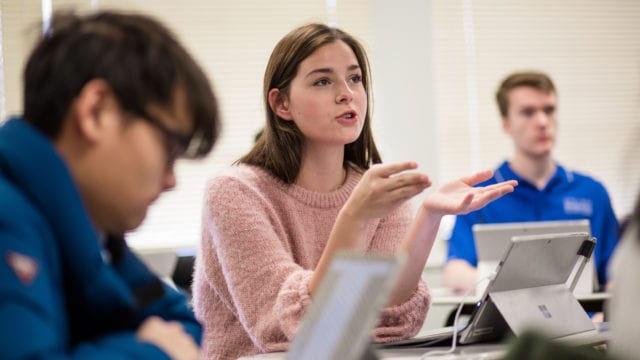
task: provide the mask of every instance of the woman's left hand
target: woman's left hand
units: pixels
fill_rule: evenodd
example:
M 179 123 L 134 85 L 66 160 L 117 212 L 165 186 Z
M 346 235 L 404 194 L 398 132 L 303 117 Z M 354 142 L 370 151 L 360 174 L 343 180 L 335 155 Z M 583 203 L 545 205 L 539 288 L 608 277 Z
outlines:
M 427 196 L 421 205 L 431 212 L 442 215 L 455 214 L 463 214 L 480 209 L 490 202 L 497 199 L 506 194 L 512 192 L 517 185 L 517 181 L 513 180 L 506 181 L 484 187 L 472 187 L 476 184 L 489 179 L 493 176 L 493 171 L 486 170 L 468 177 L 464 177 L 446 184 Z

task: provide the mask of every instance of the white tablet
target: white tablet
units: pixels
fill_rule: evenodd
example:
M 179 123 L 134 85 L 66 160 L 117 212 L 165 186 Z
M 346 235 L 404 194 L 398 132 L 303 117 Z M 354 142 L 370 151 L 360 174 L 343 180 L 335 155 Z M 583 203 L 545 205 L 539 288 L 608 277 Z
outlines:
M 550 337 L 561 337 L 594 330 L 594 325 L 571 291 L 567 284 L 572 276 L 580 276 L 581 266 L 591 257 L 596 241 L 587 233 L 565 233 L 563 234 L 539 235 L 516 237 L 512 239 L 499 264 L 496 274 L 490 282 L 471 317 L 469 324 L 461 333 L 460 343 L 466 344 L 483 341 L 495 341 L 510 333 L 518 335 L 525 330 L 533 328 L 543 331 Z M 576 266 L 579 270 L 576 275 L 573 270 Z

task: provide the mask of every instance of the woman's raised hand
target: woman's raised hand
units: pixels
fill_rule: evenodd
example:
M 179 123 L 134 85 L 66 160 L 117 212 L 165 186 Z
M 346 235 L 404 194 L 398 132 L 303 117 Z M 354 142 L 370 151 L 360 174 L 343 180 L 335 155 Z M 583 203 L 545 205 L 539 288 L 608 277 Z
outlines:
M 426 174 L 415 172 L 407 172 L 417 168 L 417 164 L 411 161 L 385 164 L 376 164 L 366 171 L 342 210 L 347 211 L 350 215 L 363 219 L 379 218 L 385 216 L 405 201 L 420 193 L 432 183 Z
M 463 214 L 480 209 L 490 202 L 508 193 L 512 192 L 517 185 L 517 181 L 513 180 L 506 181 L 484 187 L 472 187 L 476 184 L 489 179 L 493 176 L 493 171 L 485 170 L 468 177 L 464 177 L 446 184 L 427 196 L 421 205 L 431 212 L 442 215 L 453 214 Z

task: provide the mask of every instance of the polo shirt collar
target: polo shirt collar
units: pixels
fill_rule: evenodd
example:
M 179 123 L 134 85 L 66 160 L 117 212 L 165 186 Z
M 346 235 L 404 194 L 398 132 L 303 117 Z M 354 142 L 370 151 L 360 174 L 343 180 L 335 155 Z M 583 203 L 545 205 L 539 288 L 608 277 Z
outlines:
M 509 165 L 508 161 L 504 161 L 494 173 L 494 179 L 498 182 L 509 180 L 517 180 L 521 184 L 527 184 L 527 185 L 537 189 L 536 187 L 513 171 Z M 539 191 L 543 191 L 564 183 L 570 183 L 574 181 L 574 176 L 572 172 L 567 170 L 556 162 L 556 170 L 554 174 L 545 186 L 545 187 Z

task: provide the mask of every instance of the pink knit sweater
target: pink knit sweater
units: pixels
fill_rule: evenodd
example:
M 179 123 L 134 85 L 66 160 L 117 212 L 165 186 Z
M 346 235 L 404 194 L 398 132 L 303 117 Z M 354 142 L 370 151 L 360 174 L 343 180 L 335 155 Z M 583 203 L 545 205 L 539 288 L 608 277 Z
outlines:
M 322 253 L 338 213 L 363 175 L 350 169 L 345 184 L 339 189 L 330 193 L 311 192 L 295 185 L 287 185 L 263 169 L 240 164 L 211 180 L 207 186 L 203 215 L 203 230 L 201 248 L 197 259 L 193 289 L 195 314 L 204 326 L 203 357 L 207 359 L 233 359 L 242 356 L 266 352 L 285 351 L 311 301 L 308 283 Z M 420 330 L 430 304 L 430 297 L 426 286 L 422 280 L 413 295 L 406 303 L 384 309 L 379 324 L 372 334 L 375 342 L 386 342 L 412 337 Z M 365 241 L 369 251 L 391 251 L 398 246 L 412 218 L 412 207 L 407 203 L 385 218 L 370 222 Z

